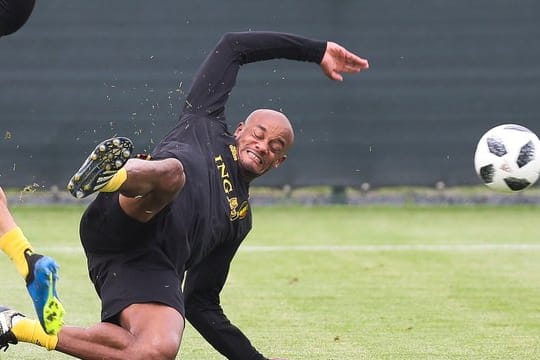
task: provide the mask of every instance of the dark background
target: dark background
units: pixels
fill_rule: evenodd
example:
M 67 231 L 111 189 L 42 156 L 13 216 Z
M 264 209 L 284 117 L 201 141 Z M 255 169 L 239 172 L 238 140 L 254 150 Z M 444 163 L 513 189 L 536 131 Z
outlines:
M 319 39 L 335 41 L 370 60 L 371 69 L 359 75 L 347 76 L 343 83 L 329 81 L 316 65 L 280 60 L 243 66 L 227 110 L 231 129 L 252 110 L 261 107 L 283 110 L 294 123 L 298 139 L 288 161 L 278 170 L 256 181 L 257 185 L 325 185 L 358 186 L 366 181 L 374 187 L 401 185 L 433 185 L 440 180 L 450 185 L 478 184 L 472 161 L 476 142 L 487 129 L 502 123 L 519 123 L 540 134 L 540 2 L 532 0 L 479 0 L 473 1 L 391 0 L 211 1 L 148 0 L 90 1 L 40 0 L 27 24 L 15 34 L 0 39 L 0 185 L 18 187 L 30 184 L 63 186 L 97 142 L 117 134 L 132 137 L 139 153 L 150 149 L 176 122 L 194 72 L 224 31 L 270 30 L 292 32 Z

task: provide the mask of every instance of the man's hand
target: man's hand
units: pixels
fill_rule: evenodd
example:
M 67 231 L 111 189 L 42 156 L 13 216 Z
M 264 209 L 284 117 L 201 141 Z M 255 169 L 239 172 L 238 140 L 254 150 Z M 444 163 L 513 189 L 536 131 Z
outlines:
M 369 68 L 369 64 L 367 60 L 359 57 L 345 49 L 345 48 L 333 42 L 328 42 L 326 51 L 320 64 L 323 71 L 330 79 L 338 81 L 343 81 L 342 73 L 356 73 Z

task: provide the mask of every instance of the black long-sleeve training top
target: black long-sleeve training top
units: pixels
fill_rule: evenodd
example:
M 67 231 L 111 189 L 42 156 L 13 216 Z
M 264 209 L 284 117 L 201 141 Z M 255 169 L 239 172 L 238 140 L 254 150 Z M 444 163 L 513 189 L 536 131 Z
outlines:
M 226 33 L 200 67 L 195 77 L 179 122 L 156 148 L 151 157 L 156 159 L 174 157 L 182 162 L 186 176 L 186 185 L 170 207 L 170 215 L 164 225 L 165 242 L 164 247 L 172 262 L 176 265 L 179 274 L 185 273 L 184 293 L 186 318 L 216 350 L 229 359 L 247 360 L 264 358 L 251 344 L 245 335 L 227 319 L 220 304 L 220 293 L 226 281 L 231 261 L 240 244 L 251 229 L 252 223 L 250 206 L 248 200 L 249 184 L 240 175 L 234 138 L 228 129 L 225 117 L 225 105 L 234 86 L 240 66 L 248 63 L 279 58 L 320 63 L 326 49 L 326 42 L 312 40 L 291 34 L 267 32 Z

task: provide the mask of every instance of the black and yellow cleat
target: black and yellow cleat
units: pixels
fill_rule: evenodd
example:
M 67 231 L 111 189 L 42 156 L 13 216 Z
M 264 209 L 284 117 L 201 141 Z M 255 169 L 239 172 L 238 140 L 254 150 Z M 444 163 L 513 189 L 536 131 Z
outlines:
M 133 149 L 133 143 L 129 138 L 123 137 L 115 137 L 104 141 L 97 146 L 91 153 L 77 172 L 73 176 L 68 183 L 67 188 L 72 195 L 77 198 L 83 198 L 103 188 L 111 179 L 125 164 L 131 156 Z
M 6 307 L 0 306 L 0 350 L 3 349 L 6 351 L 10 344 L 17 344 L 18 340 L 12 331 L 14 325 L 14 321 L 16 317 L 23 318 L 25 316 L 17 312 Z

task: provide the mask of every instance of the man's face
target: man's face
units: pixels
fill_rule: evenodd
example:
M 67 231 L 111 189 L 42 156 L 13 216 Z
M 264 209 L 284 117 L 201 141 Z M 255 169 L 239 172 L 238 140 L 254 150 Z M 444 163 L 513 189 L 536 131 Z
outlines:
M 277 168 L 286 158 L 286 153 L 292 144 L 293 140 L 293 134 L 291 125 L 284 115 L 270 110 L 260 110 L 251 114 L 245 122 L 239 124 L 234 134 L 235 135 L 238 151 L 238 161 L 241 169 L 245 176 L 251 179 L 260 176 L 272 168 Z

